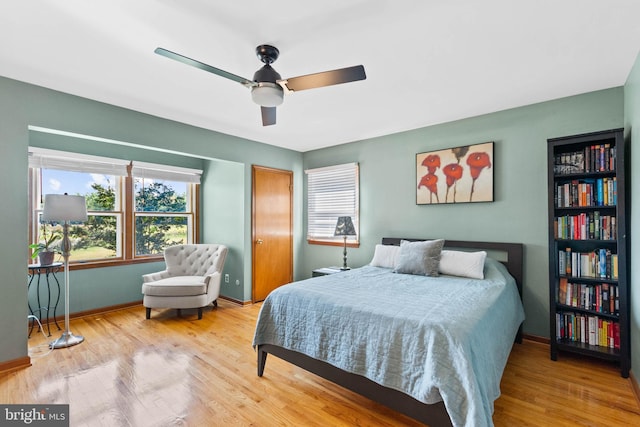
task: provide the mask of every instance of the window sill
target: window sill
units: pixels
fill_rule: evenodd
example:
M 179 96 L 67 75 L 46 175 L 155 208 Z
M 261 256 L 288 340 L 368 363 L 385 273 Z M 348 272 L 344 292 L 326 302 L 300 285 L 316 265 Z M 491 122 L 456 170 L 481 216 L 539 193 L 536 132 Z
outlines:
M 342 241 L 335 241 L 319 240 L 307 239 L 307 243 L 310 244 L 316 245 L 335 246 L 344 247 L 344 242 Z M 352 248 L 359 248 L 359 242 L 350 242 L 348 240 L 346 246 Z
M 164 258 L 162 254 L 158 254 L 160 255 L 134 259 L 128 260 L 120 259 L 78 262 L 70 263 L 69 268 L 71 271 L 76 270 L 80 270 L 98 268 L 120 266 L 126 265 L 141 264 L 155 262 L 163 262 Z

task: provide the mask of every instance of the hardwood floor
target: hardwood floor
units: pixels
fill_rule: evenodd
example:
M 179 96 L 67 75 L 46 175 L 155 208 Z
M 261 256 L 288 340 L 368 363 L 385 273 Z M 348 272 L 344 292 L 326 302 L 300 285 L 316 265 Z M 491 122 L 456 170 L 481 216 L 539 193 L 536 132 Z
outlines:
M 417 422 L 271 356 L 268 360 L 263 378 L 256 375 L 256 355 L 251 346 L 255 321 L 261 305 L 241 306 L 221 300 L 218 308 L 205 310 L 203 319 L 198 322 L 196 311 L 183 310 L 183 318 L 178 318 L 174 310 L 152 310 L 152 320 L 146 320 L 143 307 L 133 307 L 100 315 L 89 316 L 71 321 L 71 332 L 85 336 L 85 342 L 71 348 L 48 351 L 47 342 L 60 335 L 57 330 L 50 339 L 35 333 L 29 341 L 32 367 L 0 375 L 0 403 L 41 404 L 70 403 L 71 426 L 297 426 L 419 426 Z M 640 425 L 640 409 L 634 397 L 630 380 L 621 378 L 617 366 L 561 354 L 557 362 L 549 361 L 547 345 L 525 340 L 523 345 L 515 345 L 502 380 L 502 395 L 495 403 L 494 422 L 496 426 L 607 426 Z

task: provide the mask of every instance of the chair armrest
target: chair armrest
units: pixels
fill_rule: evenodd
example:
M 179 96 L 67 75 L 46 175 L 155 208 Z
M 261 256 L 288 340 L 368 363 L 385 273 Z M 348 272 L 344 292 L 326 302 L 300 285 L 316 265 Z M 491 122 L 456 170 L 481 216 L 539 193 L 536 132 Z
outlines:
M 146 283 L 161 280 L 170 277 L 170 275 L 167 270 L 146 274 L 142 276 L 143 280 L 143 283 Z
M 216 271 L 212 273 L 204 276 L 204 280 L 208 285 L 215 284 L 216 280 L 219 284 L 221 281 L 221 272 L 217 271 Z
M 205 276 L 205 283 L 207 283 L 207 295 L 213 295 L 213 299 L 217 299 L 220 291 L 221 281 L 221 272 L 217 271 L 209 275 Z

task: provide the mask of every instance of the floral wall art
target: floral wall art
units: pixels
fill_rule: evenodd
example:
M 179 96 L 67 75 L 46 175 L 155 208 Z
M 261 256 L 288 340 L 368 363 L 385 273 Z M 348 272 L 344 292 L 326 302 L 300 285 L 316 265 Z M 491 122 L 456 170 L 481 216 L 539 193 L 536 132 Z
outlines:
M 416 204 L 441 204 L 479 202 L 488 202 L 493 201 L 493 141 L 480 144 L 458 147 L 436 151 L 416 154 L 417 191 L 416 198 Z

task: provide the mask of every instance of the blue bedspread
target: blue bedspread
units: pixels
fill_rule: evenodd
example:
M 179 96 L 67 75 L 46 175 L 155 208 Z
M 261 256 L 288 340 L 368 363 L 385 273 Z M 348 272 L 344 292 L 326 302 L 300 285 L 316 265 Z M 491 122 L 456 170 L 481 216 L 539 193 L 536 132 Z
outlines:
M 466 279 L 449 276 L 431 277 L 392 273 L 390 269 L 367 266 L 336 274 L 308 279 L 283 286 L 272 292 L 264 302 L 259 315 L 253 345 L 271 344 L 290 349 L 329 363 L 343 370 L 364 376 L 384 386 L 401 391 L 424 403 L 443 401 L 454 426 L 492 426 L 493 403 L 500 395 L 500 380 L 518 328 L 524 318 L 524 313 L 515 283 L 503 265 L 488 258 L 485 267 L 485 280 Z

